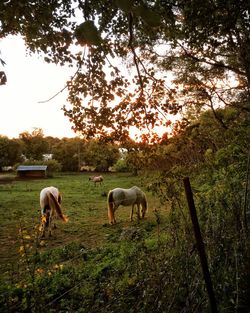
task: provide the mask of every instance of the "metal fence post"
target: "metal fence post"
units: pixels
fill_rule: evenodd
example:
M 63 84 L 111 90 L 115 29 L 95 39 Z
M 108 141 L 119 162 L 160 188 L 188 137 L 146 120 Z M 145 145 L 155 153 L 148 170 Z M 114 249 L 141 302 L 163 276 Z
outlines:
M 209 271 L 208 264 L 203 241 L 200 229 L 193 197 L 192 190 L 190 184 L 189 178 L 187 177 L 183 179 L 185 190 L 187 200 L 191 218 L 193 225 L 194 232 L 196 240 L 197 247 L 203 272 L 203 274 L 207 290 L 210 303 L 211 312 L 214 313 L 218 313 L 216 301 L 213 289 L 212 282 Z

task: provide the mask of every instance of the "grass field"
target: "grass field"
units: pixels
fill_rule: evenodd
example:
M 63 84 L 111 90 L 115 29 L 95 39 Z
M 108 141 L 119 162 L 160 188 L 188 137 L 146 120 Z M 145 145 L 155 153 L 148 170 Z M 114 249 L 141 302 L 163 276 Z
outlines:
M 119 174 L 113 173 L 103 175 L 104 181 L 101 186 L 94 186 L 93 182 L 88 181 L 89 173 L 82 173 L 80 174 L 65 174 L 59 175 L 53 178 L 34 180 L 6 180 L 0 184 L 0 210 L 1 214 L 0 229 L 0 259 L 1 273 L 3 273 L 15 264 L 20 256 L 19 250 L 22 245 L 23 235 L 27 238 L 36 238 L 37 229 L 40 222 L 39 194 L 42 188 L 52 185 L 58 187 L 62 194 L 63 198 L 62 205 L 63 213 L 69 217 L 69 221 L 66 225 L 60 221 L 57 222 L 58 227 L 54 232 L 52 238 L 46 237 L 42 246 L 38 248 L 43 251 L 63 246 L 73 242 L 77 242 L 88 248 L 94 248 L 100 246 L 114 233 L 131 224 L 129 220 L 130 212 L 130 207 L 120 207 L 116 213 L 117 221 L 117 225 L 111 227 L 108 223 L 107 210 L 107 194 L 109 190 L 117 187 L 128 188 L 134 185 L 138 186 L 147 193 L 149 211 L 148 209 L 146 220 L 140 223 L 145 223 L 150 221 L 155 222 L 155 216 L 152 209 L 161 207 L 159 201 L 148 192 L 145 187 L 145 183 L 142 177 L 134 177 L 129 174 Z M 156 226 L 151 230 L 156 232 Z M 135 220 L 132 225 L 137 223 Z M 20 229 L 22 233 L 20 237 Z

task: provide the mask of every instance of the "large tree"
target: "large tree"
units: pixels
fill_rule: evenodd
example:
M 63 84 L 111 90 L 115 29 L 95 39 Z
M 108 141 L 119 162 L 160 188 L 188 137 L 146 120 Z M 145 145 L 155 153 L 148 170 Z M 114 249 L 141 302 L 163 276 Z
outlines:
M 6 136 L 1 136 L 0 134 L 0 170 L 5 166 L 13 166 L 17 163 L 22 161 L 22 149 L 23 149 L 21 141 L 17 139 L 10 139 Z
M 44 137 L 43 130 L 39 128 L 36 128 L 30 133 L 26 131 L 22 133 L 19 134 L 19 139 L 23 142 L 24 150 L 23 152 L 26 158 L 32 160 L 43 160 L 43 155 L 47 153 L 48 153 L 49 147 L 48 143 Z
M 76 72 L 67 85 L 69 92 L 68 105 L 64 106 L 65 115 L 73 122 L 74 128 L 88 138 L 96 136 L 104 137 L 108 136 L 118 140 L 126 139 L 129 134 L 129 127 L 134 126 L 149 134 L 156 125 L 168 126 L 170 114 L 194 110 L 198 112 L 209 106 L 223 127 L 228 127 L 216 114 L 215 108 L 219 105 L 234 106 L 249 113 L 250 61 L 250 2 L 243 0 L 192 0 L 188 1 L 178 0 L 114 0 L 101 0 L 21 1 L 11 0 L 0 2 L 0 30 L 2 38 L 10 34 L 21 34 L 24 38 L 28 49 L 33 52 L 43 53 L 46 61 L 77 66 Z M 122 62 L 133 67 L 128 71 L 119 66 Z M 78 49 L 71 49 L 78 44 Z

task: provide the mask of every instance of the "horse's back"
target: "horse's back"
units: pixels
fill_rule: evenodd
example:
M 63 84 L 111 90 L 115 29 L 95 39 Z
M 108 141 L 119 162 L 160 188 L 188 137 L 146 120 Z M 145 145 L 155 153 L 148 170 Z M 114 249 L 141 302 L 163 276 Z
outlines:
M 47 204 L 48 200 L 48 194 L 52 193 L 55 198 L 57 199 L 59 195 L 59 192 L 57 188 L 52 186 L 48 187 L 45 187 L 45 188 L 41 190 L 40 195 L 40 203 L 41 207 L 42 207 Z
M 122 205 L 127 206 L 132 204 L 135 202 L 137 197 L 136 192 L 135 190 L 131 188 L 127 189 L 120 188 L 116 188 L 112 190 L 112 194 L 114 202 L 118 205 Z
M 136 193 L 138 200 L 141 200 L 145 198 L 145 194 L 139 187 L 135 186 L 134 186 L 130 189 L 133 189 Z

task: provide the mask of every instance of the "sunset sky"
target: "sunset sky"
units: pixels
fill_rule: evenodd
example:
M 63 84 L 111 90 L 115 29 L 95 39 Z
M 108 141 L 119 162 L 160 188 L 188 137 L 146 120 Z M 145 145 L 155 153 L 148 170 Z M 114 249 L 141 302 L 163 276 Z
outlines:
M 52 97 L 64 87 L 66 82 L 76 71 L 72 68 L 66 68 L 43 62 L 42 58 L 37 56 L 27 56 L 22 39 L 15 37 L 9 37 L 4 39 L 0 40 L 0 56 L 7 64 L 3 67 L 0 63 L 0 71 L 4 70 L 7 76 L 7 84 L 0 86 L 0 135 L 4 135 L 10 138 L 17 138 L 20 133 L 26 131 L 31 132 L 35 128 L 42 128 L 45 136 L 64 137 L 73 137 L 77 135 L 71 129 L 71 125 L 67 117 L 65 117 L 61 108 L 66 103 L 67 93 L 66 89 L 52 100 L 45 103 L 38 103 Z
M 22 38 L 10 36 L 0 41 L 0 57 L 6 63 L 5 67 L 0 64 L 0 71 L 4 71 L 7 76 L 7 84 L 0 86 L 0 135 L 7 136 L 10 138 L 18 138 L 19 134 L 26 131 L 30 133 L 36 128 L 41 128 L 46 136 L 61 137 L 73 137 L 77 136 L 71 128 L 72 125 L 61 109 L 67 102 L 67 91 L 66 89 L 50 101 L 45 102 L 65 87 L 65 82 L 75 74 L 76 69 L 67 67 L 63 67 L 52 64 L 45 63 L 42 58 L 37 55 L 28 56 Z M 165 132 L 166 128 L 159 128 L 155 129 L 159 134 Z M 131 136 L 139 132 L 131 129 Z M 169 118 L 174 120 L 173 116 Z

